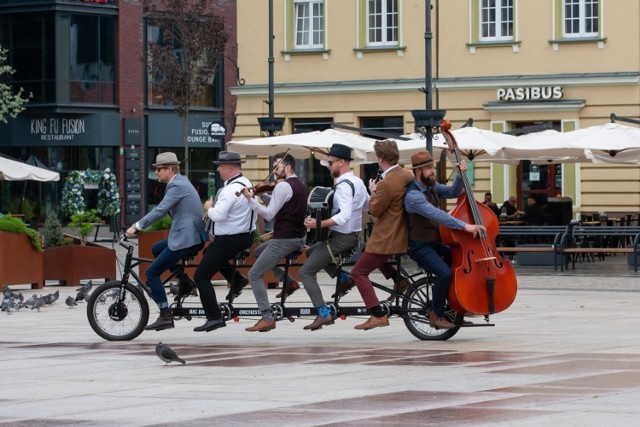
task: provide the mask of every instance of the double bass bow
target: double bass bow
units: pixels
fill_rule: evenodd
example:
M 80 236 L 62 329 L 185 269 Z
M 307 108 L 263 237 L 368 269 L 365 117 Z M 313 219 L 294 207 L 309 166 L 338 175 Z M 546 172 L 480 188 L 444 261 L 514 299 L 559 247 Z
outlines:
M 517 291 L 516 275 L 510 262 L 503 260 L 496 247 L 495 240 L 499 231 L 498 217 L 486 206 L 475 200 L 470 182 L 465 172 L 458 169 L 465 191 L 459 196 L 455 205 L 450 212 L 452 216 L 466 223 L 483 225 L 486 230 L 481 230 L 476 238 L 463 231 L 440 226 L 440 231 L 443 242 L 452 248 L 452 269 L 453 277 L 449 288 L 448 297 L 449 304 L 453 310 L 463 315 L 487 315 L 500 312 L 508 308 L 514 302 Z M 456 163 L 460 163 L 462 159 L 456 140 L 451 131 L 451 122 L 443 119 L 440 123 L 440 129 L 451 151 L 455 153 Z

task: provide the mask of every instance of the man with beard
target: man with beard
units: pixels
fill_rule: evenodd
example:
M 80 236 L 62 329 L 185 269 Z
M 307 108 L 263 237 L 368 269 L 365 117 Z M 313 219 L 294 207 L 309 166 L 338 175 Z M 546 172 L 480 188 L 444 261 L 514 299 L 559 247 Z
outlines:
M 254 326 L 244 329 L 250 332 L 265 332 L 276 328 L 267 292 L 263 282 L 263 276 L 277 265 L 280 259 L 297 250 L 302 248 L 306 231 L 304 224 L 306 213 L 306 203 L 308 195 L 307 186 L 295 175 L 295 159 L 289 153 L 279 153 L 274 156 L 273 169 L 275 179 L 284 179 L 275 185 L 269 204 L 265 206 L 261 205 L 254 199 L 251 191 L 247 188 L 243 189 L 244 196 L 248 199 L 253 211 L 268 221 L 274 218 L 274 225 L 272 239 L 265 244 L 255 263 L 248 273 L 248 278 L 261 313 L 262 317 Z
M 323 268 L 332 278 L 338 274 L 338 267 L 332 262 L 340 253 L 355 248 L 358 244 L 359 235 L 362 230 L 362 223 L 363 211 L 367 209 L 369 198 L 366 188 L 362 180 L 353 173 L 350 168 L 350 163 L 353 159 L 350 147 L 342 144 L 333 144 L 328 154 L 327 167 L 331 175 L 335 179 L 333 204 L 329 218 L 323 220 L 318 225 L 316 219 L 308 217 L 304 221 L 305 228 L 314 229 L 318 227 L 329 229 L 327 242 L 319 242 L 313 245 L 307 252 L 307 259 L 300 271 L 300 277 L 309 296 L 318 314 L 315 320 L 311 324 L 304 326 L 304 330 L 317 330 L 327 325 L 333 325 L 334 321 L 325 304 L 321 290 L 318 284 L 316 274 Z M 351 280 L 341 283 L 343 295 L 353 285 Z
M 448 329 L 455 326 L 444 317 L 444 313 L 447 294 L 452 277 L 451 266 L 452 259 L 450 247 L 442 243 L 439 231 L 439 224 L 443 225 L 452 229 L 461 230 L 472 233 L 475 238 L 479 231 L 486 229 L 481 225 L 467 224 L 453 217 L 439 208 L 439 200 L 445 198 L 456 198 L 463 190 L 463 183 L 459 173 L 452 186 L 437 183 L 435 179 L 435 163 L 428 151 L 421 151 L 412 155 L 411 160 L 415 179 L 407 188 L 404 203 L 409 225 L 409 256 L 422 268 L 433 274 L 436 278 L 433 286 L 431 308 L 429 315 L 430 326 L 441 329 Z M 464 173 L 468 167 L 463 159 L 457 166 Z

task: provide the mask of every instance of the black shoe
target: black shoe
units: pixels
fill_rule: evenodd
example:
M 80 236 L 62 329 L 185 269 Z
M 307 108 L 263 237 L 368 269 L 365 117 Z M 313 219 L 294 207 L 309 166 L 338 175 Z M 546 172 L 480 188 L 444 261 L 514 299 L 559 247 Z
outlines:
M 244 277 L 239 278 L 240 284 L 236 286 L 237 285 L 232 285 L 232 289 L 228 294 L 226 297 L 227 300 L 231 300 L 232 295 L 234 299 L 241 295 L 243 289 L 249 284 L 249 280 Z
M 198 296 L 197 287 L 195 283 L 190 277 L 185 274 L 181 274 L 179 278 L 179 285 L 180 295 L 187 295 Z
M 143 329 L 148 330 L 153 330 L 160 331 L 166 329 L 174 328 L 174 323 L 173 318 L 171 313 L 171 309 L 162 309 L 158 318 L 154 323 L 148 325 Z
M 199 327 L 195 327 L 194 330 L 196 332 L 209 332 L 219 328 L 226 327 L 226 325 L 225 321 L 221 318 L 219 319 L 211 319 L 206 321 L 203 325 Z

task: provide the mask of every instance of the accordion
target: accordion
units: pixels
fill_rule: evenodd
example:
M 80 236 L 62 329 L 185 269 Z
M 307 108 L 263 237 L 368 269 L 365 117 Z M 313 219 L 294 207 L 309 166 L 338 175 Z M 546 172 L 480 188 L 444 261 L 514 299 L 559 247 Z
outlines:
M 333 201 L 334 188 L 330 187 L 314 187 L 309 194 L 307 204 L 307 216 L 317 219 L 317 227 L 308 231 L 307 236 L 307 245 L 311 245 L 318 242 L 324 242 L 328 240 L 329 227 L 321 228 L 320 224 L 322 220 L 330 218 Z

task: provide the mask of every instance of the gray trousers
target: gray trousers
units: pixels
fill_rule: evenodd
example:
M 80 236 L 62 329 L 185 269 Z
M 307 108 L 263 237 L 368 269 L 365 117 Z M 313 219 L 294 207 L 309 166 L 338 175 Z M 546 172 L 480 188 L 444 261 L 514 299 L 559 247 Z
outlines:
M 301 268 L 299 273 L 305 289 L 309 296 L 315 308 L 322 307 L 325 303 L 323 296 L 316 278 L 316 274 L 324 268 L 333 278 L 337 273 L 337 267 L 331 265 L 333 261 L 327 247 L 327 243 L 322 242 L 314 244 L 307 252 L 307 260 Z M 358 233 L 344 234 L 343 233 L 331 232 L 329 239 L 329 246 L 334 257 L 341 252 L 354 248 L 358 245 Z
M 293 239 L 273 239 L 265 243 L 265 247 L 258 256 L 255 263 L 248 273 L 248 278 L 254 295 L 259 308 L 263 314 L 263 318 L 271 319 L 271 305 L 270 305 L 267 291 L 263 281 L 263 276 L 270 270 L 277 265 L 280 260 L 290 253 L 301 249 L 303 245 L 303 238 L 295 238 Z
M 284 277 L 284 268 L 280 266 L 276 266 L 271 269 L 271 271 L 277 279 L 283 283 L 283 287 L 290 281 L 296 281 L 288 274 L 287 280 L 283 282 Z M 254 249 L 254 257 L 255 259 L 259 258 L 262 253 L 268 248 L 269 241 L 261 244 Z

